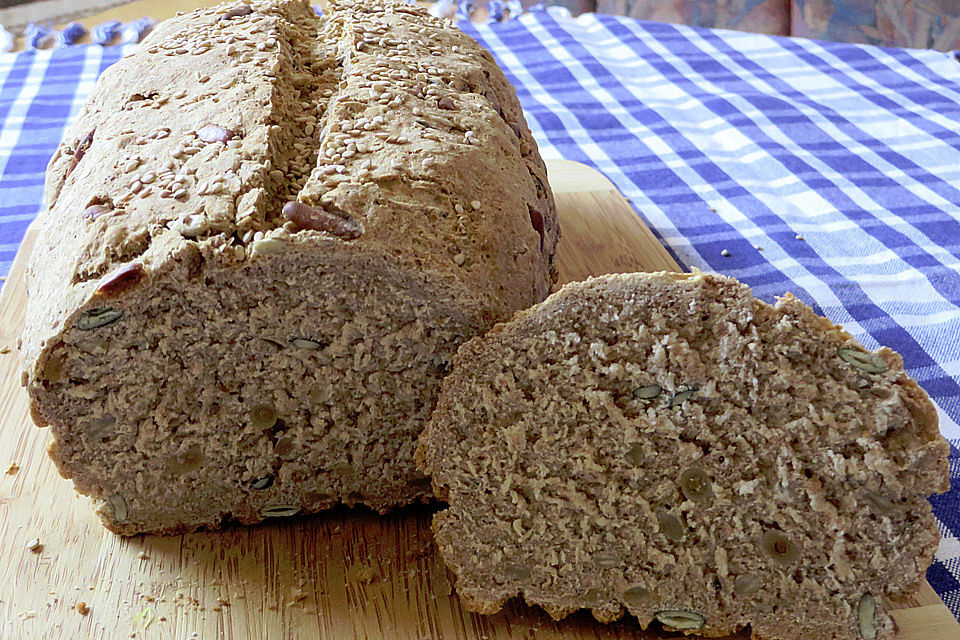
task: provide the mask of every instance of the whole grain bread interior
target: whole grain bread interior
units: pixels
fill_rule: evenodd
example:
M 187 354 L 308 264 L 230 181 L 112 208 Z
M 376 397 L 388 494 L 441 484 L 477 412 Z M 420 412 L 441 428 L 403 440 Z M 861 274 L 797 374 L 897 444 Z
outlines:
M 193 12 L 161 23 L 136 52 L 106 70 L 50 163 L 41 231 L 28 272 L 29 307 L 22 342 L 24 378 L 36 424 L 52 428 L 51 454 L 62 474 L 93 499 L 107 526 L 118 533 L 172 532 L 316 511 L 338 503 L 364 504 L 380 511 L 430 497 L 430 485 L 413 464 L 414 441 L 428 419 L 442 379 L 459 344 L 548 295 L 559 228 L 545 170 L 512 88 L 488 52 L 456 28 L 400 1 L 366 2 L 334 1 L 323 18 L 302 0 L 244 0 Z
M 603 622 L 630 614 L 646 625 L 708 636 L 722 635 L 749 627 L 755 638 L 786 640 L 883 640 L 894 635 L 882 598 L 912 592 L 922 580 L 940 538 L 927 496 L 948 490 L 947 442 L 939 435 L 936 411 L 924 391 L 905 373 L 901 357 L 885 347 L 871 353 L 840 328 L 789 295 L 773 306 L 753 298 L 748 287 L 721 276 L 659 273 L 607 276 L 569 285 L 540 304 L 460 347 L 430 425 L 419 441 L 418 460 L 449 507 L 436 515 L 433 526 L 440 552 L 456 576 L 456 590 L 469 609 L 490 614 L 518 594 L 558 618 L 585 607 Z

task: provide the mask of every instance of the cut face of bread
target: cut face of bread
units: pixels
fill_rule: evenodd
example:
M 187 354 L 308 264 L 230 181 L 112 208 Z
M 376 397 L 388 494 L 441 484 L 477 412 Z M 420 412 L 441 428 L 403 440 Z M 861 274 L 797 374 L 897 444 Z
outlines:
M 73 316 L 39 366 L 40 378 L 33 390 L 37 422 L 53 424 L 56 438 L 49 452 L 82 493 L 106 493 L 100 511 L 109 527 L 119 532 L 184 530 L 218 526 L 226 519 L 247 523 L 324 509 L 340 502 L 365 504 L 381 511 L 429 496 L 429 484 L 413 465 L 413 449 L 458 344 L 483 330 L 482 309 L 464 306 L 462 293 L 363 256 L 350 257 L 340 250 L 324 256 L 313 242 L 305 247 L 289 246 L 286 254 L 252 258 L 244 267 L 207 265 L 202 285 L 188 275 L 189 263 L 141 286 L 137 305 L 109 298 Z
M 869 353 L 845 332 L 789 295 L 774 307 L 753 298 L 746 286 L 716 275 L 627 274 L 573 284 L 460 348 L 431 423 L 419 440 L 418 460 L 450 507 L 435 516 L 434 528 L 441 555 L 457 576 L 457 591 L 471 610 L 492 613 L 517 594 L 558 618 L 586 607 L 601 621 L 612 621 L 627 612 L 648 624 L 705 635 L 723 635 L 749 626 L 758 638 L 864 640 L 892 637 L 892 623 L 883 610 L 882 597 L 914 590 L 929 564 L 939 538 L 927 496 L 948 489 L 947 444 L 938 433 L 936 412 L 922 389 L 904 373 L 901 357 L 887 349 Z

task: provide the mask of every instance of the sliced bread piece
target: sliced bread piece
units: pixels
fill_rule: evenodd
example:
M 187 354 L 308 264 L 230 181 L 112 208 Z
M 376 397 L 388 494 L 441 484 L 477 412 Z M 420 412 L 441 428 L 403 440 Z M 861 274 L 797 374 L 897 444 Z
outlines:
M 420 438 L 417 460 L 449 507 L 435 516 L 434 528 L 441 555 L 457 577 L 456 587 L 468 609 L 489 614 L 517 594 L 559 618 L 585 606 L 601 621 L 617 620 L 627 610 L 645 627 L 656 620 L 665 628 L 715 637 L 750 626 L 754 638 L 875 640 L 891 637 L 894 629 L 881 598 L 915 590 L 929 565 L 939 537 L 927 496 L 948 489 L 947 444 L 939 434 L 935 409 L 923 390 L 904 371 L 901 357 L 886 347 L 871 353 L 840 328 L 788 294 L 775 307 L 754 298 L 747 286 L 720 276 L 658 273 L 607 276 L 569 285 L 540 304 L 460 347 L 430 425 Z

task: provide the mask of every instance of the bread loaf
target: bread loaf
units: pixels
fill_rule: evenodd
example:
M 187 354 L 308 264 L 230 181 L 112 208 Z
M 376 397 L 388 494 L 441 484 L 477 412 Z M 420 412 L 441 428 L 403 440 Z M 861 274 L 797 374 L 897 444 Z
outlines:
M 47 206 L 28 276 L 29 304 L 23 337 L 24 375 L 35 423 L 52 428 L 52 458 L 80 492 L 92 496 L 107 526 L 118 533 L 173 532 L 321 510 L 339 502 L 368 505 L 380 511 L 429 497 L 429 484 L 412 463 L 416 437 L 426 423 L 452 356 L 462 342 L 548 295 L 559 228 L 545 170 L 512 88 L 489 54 L 461 31 L 403 2 L 336 2 L 322 18 L 303 0 L 243 0 L 201 10 L 162 23 L 138 50 L 105 72 L 48 167 Z
M 948 489 L 947 444 L 938 432 L 936 411 L 925 393 L 904 371 L 901 358 L 889 349 L 868 352 L 844 331 L 790 295 L 773 307 L 752 297 L 747 286 L 719 276 L 660 273 L 608 276 L 566 286 L 541 304 L 460 347 L 431 423 L 420 439 L 418 460 L 449 508 L 435 515 L 434 531 L 443 558 L 457 576 L 456 589 L 469 609 L 489 614 L 517 594 L 558 618 L 586 606 L 601 622 L 617 619 L 627 610 L 645 627 L 655 621 L 664 628 L 714 637 L 750 627 L 755 638 L 787 640 L 882 640 L 893 636 L 882 598 L 915 590 L 930 563 L 939 538 L 927 496 Z

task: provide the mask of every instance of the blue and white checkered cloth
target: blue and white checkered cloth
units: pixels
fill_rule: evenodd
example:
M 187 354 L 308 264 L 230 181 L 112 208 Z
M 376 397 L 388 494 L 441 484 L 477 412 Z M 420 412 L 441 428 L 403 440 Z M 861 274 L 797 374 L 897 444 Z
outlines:
M 589 14 L 574 20 L 560 10 L 538 10 L 506 23 L 462 24 L 462 28 L 492 51 L 514 84 L 544 156 L 576 160 L 596 167 L 612 180 L 682 264 L 738 277 L 765 300 L 789 290 L 847 328 L 867 346 L 888 345 L 903 354 L 906 367 L 936 401 L 944 435 L 952 442 L 952 477 L 960 478 L 960 210 L 960 64 L 952 55 L 698 29 Z M 6 274 L 25 230 L 40 208 L 45 167 L 66 125 L 88 95 L 98 75 L 133 45 L 111 48 L 84 45 L 0 56 L 0 272 Z M 928 580 L 957 616 L 960 611 L 960 481 L 948 493 L 931 499 L 944 537 Z

